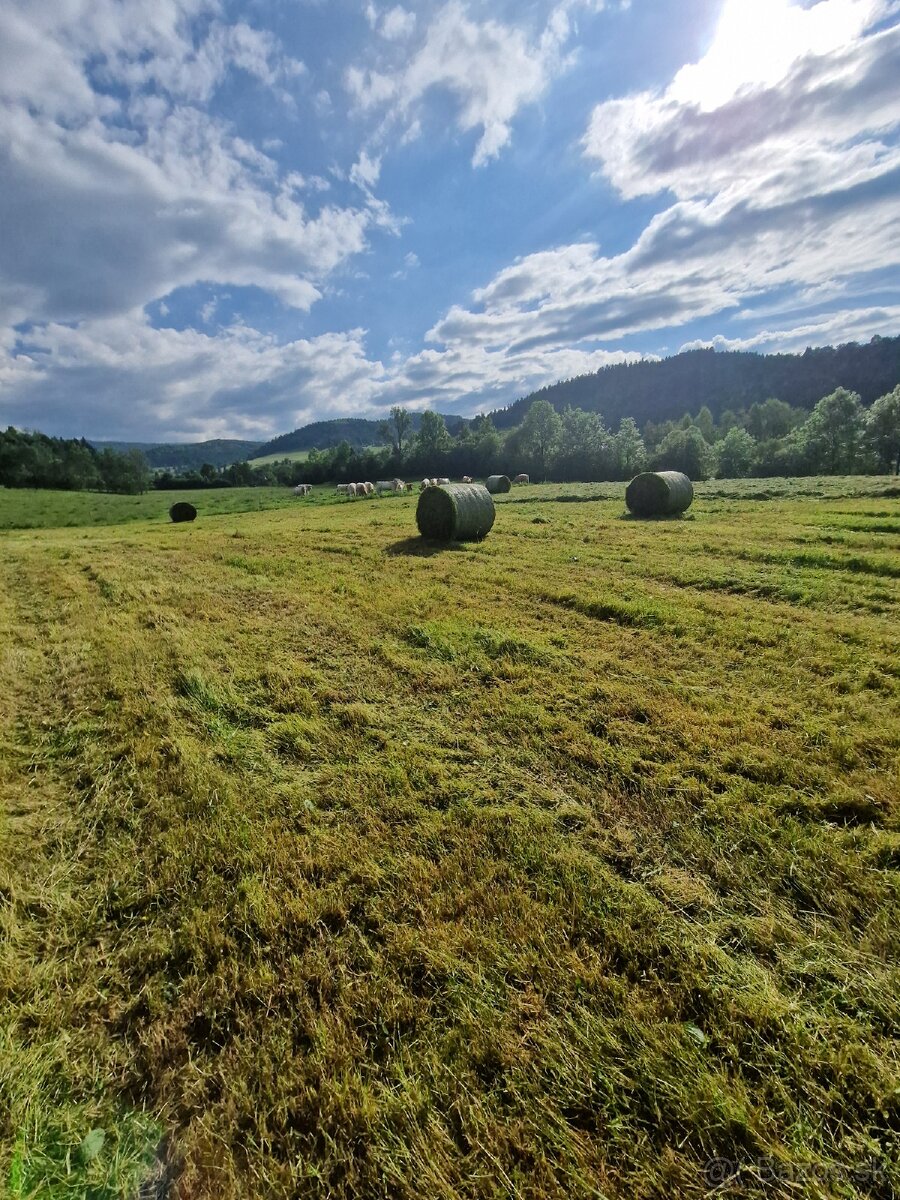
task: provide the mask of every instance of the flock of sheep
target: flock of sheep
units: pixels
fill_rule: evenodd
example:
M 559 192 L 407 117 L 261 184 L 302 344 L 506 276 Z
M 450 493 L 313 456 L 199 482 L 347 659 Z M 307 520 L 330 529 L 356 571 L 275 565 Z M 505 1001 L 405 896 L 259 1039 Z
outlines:
M 378 495 L 386 493 L 401 494 L 412 490 L 412 486 L 397 478 L 390 480 L 383 480 L 376 483 L 362 482 L 340 484 L 336 485 L 336 494 L 351 497 Z M 424 478 L 419 484 L 420 492 L 431 486 L 447 485 L 451 482 L 449 478 L 436 478 Z M 300 483 L 293 489 L 294 495 L 303 496 L 310 494 L 313 486 L 307 483 Z M 518 484 L 529 484 L 529 475 L 519 473 L 512 482 Z M 461 483 L 475 482 L 471 476 L 462 476 Z

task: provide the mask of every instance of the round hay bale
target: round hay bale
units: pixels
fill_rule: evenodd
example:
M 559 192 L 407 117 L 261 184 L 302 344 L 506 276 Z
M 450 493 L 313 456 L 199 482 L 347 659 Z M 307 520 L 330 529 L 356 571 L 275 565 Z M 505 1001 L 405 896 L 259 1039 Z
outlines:
M 676 471 L 643 472 L 634 477 L 626 489 L 626 505 L 633 514 L 642 517 L 674 515 L 686 511 L 692 502 L 694 494 L 692 483 L 685 474 Z
M 495 518 L 494 503 L 487 489 L 482 484 L 451 484 L 427 487 L 420 495 L 417 507 L 416 518 L 419 531 L 423 538 L 436 541 L 462 541 L 483 539 L 493 526 Z
M 193 505 L 187 502 L 177 502 L 169 508 L 169 515 L 172 522 L 176 523 L 193 521 L 197 515 L 197 510 Z
M 510 492 L 512 486 L 509 477 L 505 475 L 492 475 L 487 478 L 486 483 L 487 490 L 493 494 L 504 494 Z

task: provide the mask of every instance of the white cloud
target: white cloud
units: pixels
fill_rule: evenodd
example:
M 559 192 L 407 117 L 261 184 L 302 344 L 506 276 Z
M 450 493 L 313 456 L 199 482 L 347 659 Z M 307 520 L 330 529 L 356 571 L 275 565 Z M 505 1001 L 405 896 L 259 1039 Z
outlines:
M 753 351 L 766 353 L 789 352 L 800 352 L 808 346 L 820 346 L 852 341 L 864 342 L 875 336 L 895 336 L 900 324 L 900 305 L 888 305 L 836 311 L 803 320 L 800 324 L 774 330 L 766 329 L 744 337 L 727 337 L 721 334 L 709 339 L 696 339 L 679 346 L 679 352 L 696 349 L 707 348 L 723 351 Z
M 21 0 L 4 0 L 0 7 L 0 204 L 0 315 L 11 306 L 10 296 L 29 297 L 16 320 L 77 320 L 136 308 L 183 286 L 204 282 L 262 287 L 290 306 L 308 310 L 329 273 L 365 247 L 367 229 L 391 221 L 385 207 L 371 199 L 362 208 L 325 205 L 310 213 L 301 189 L 318 192 L 325 182 L 316 176 L 307 184 L 297 172 L 281 175 L 278 162 L 194 103 L 206 99 L 231 70 L 246 71 L 281 97 L 284 86 L 304 68 L 283 52 L 272 34 L 221 22 L 217 0 L 170 0 L 150 7 L 140 0 L 68 0 L 62 4 L 33 6 Z M 115 85 L 114 93 L 97 90 L 100 84 Z
M 378 180 L 381 168 L 381 156 L 370 156 L 364 149 L 355 164 L 351 167 L 349 178 L 355 185 L 367 190 L 373 188 Z
M 382 20 L 380 30 L 382 36 L 390 40 L 401 40 L 409 37 L 415 29 L 416 17 L 415 13 L 398 5 L 387 11 Z
M 263 439 L 328 413 L 354 415 L 368 410 L 381 383 L 384 368 L 366 358 L 361 332 L 357 330 L 279 344 L 275 339 L 239 324 L 220 330 L 215 336 L 195 330 L 154 329 L 140 312 L 86 322 L 75 328 L 53 323 L 33 332 L 27 361 L 5 355 L 0 341 L 0 379 L 15 371 L 18 385 L 15 399 L 6 403 L 4 419 L 20 425 L 30 425 L 29 412 L 39 405 L 54 429 L 77 431 L 91 436 L 156 437 L 182 440 L 231 435 Z
M 428 338 L 448 351 L 468 354 L 476 347 L 495 357 L 521 358 L 537 350 L 553 352 L 605 343 L 644 331 L 674 327 L 718 313 L 738 314 L 744 304 L 781 288 L 784 308 L 812 307 L 826 288 L 835 292 L 876 269 L 890 269 L 900 263 L 900 211 L 896 203 L 900 150 L 886 134 L 900 121 L 895 72 L 900 28 L 859 33 L 880 9 L 862 0 L 824 0 L 829 20 L 809 27 L 808 42 L 828 53 L 802 58 L 797 37 L 767 77 L 779 80 L 736 95 L 706 112 L 696 100 L 679 101 L 670 88 L 656 97 L 645 94 L 608 102 L 595 109 L 585 146 L 623 196 L 632 197 L 671 188 L 679 198 L 651 219 L 629 250 L 608 257 L 590 240 L 525 256 L 473 294 L 471 307 L 456 305 L 429 331 Z M 718 73 L 678 75 L 680 94 L 710 88 Z M 860 34 L 847 45 L 834 45 L 850 28 Z M 754 80 L 763 68 L 756 62 L 749 74 Z
M 387 123 L 403 122 L 407 136 L 418 136 L 421 128 L 420 104 L 433 88 L 448 91 L 457 99 L 457 127 L 461 132 L 480 131 L 472 162 L 478 167 L 499 154 L 511 137 L 511 123 L 522 107 L 539 99 L 556 73 L 566 64 L 561 48 L 571 32 L 564 6 L 554 12 L 542 34 L 532 40 L 524 30 L 493 19 L 476 20 L 460 0 L 448 0 L 433 17 L 414 56 L 392 70 L 352 65 L 345 74 L 346 87 L 358 108 L 364 111 L 385 108 Z
M 339 416 L 376 415 L 394 402 L 470 410 L 504 404 L 532 388 L 612 363 L 637 359 L 634 353 L 543 348 L 501 357 L 475 345 L 423 351 L 410 357 L 395 355 L 389 367 L 367 356 L 363 330 L 354 330 L 284 343 L 238 323 L 214 332 L 153 328 L 143 312 L 81 322 L 77 327 L 52 322 L 30 333 L 27 356 L 0 337 L 0 380 L 14 385 L 1 415 L 4 422 L 30 426 L 30 413 L 38 407 L 53 429 L 92 436 L 185 440 L 229 436 L 265 438 L 313 420 Z
M 840 176 L 846 156 L 862 152 L 850 144 L 863 137 L 870 155 L 884 150 L 876 138 L 900 123 L 900 105 L 896 85 L 896 65 L 900 51 L 900 26 L 865 35 L 865 30 L 884 7 L 875 0 L 826 0 L 806 10 L 778 0 L 748 0 L 729 0 L 723 20 L 728 30 L 723 48 L 716 42 L 701 63 L 683 68 L 663 93 L 644 92 L 601 103 L 594 110 L 584 142 L 586 156 L 599 162 L 601 171 L 624 197 L 629 198 L 670 190 L 680 197 L 707 195 L 738 183 L 772 191 L 815 189 L 818 179 L 808 177 L 809 163 Z M 756 41 L 750 41 L 745 62 L 738 51 L 727 13 L 744 12 L 744 22 L 755 27 L 767 14 L 756 10 L 758 4 L 783 11 L 788 34 L 769 22 L 760 25 Z

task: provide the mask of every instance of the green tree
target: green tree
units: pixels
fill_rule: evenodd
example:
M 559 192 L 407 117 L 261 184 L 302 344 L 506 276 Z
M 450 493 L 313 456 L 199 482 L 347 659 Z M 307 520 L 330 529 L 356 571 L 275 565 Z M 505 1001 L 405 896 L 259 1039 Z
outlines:
M 715 439 L 715 424 L 712 412 L 707 405 L 703 405 L 693 420 L 693 424 L 700 430 L 707 442 L 711 444 Z
M 439 461 L 443 455 L 449 451 L 452 445 L 452 441 L 443 416 L 430 410 L 422 414 L 416 441 L 419 454 L 425 462 Z
M 107 492 L 127 494 L 140 494 L 148 489 L 150 481 L 150 472 L 143 454 L 137 450 L 130 450 L 121 454 L 107 447 L 97 455 L 97 464 L 102 487 Z
M 612 454 L 615 472 L 618 478 L 630 478 L 645 468 L 647 460 L 646 446 L 636 423 L 630 416 L 621 420 L 617 431 L 612 440 Z
M 730 409 L 725 409 L 721 415 L 718 424 L 718 432 L 720 437 L 723 438 L 734 428 L 738 427 L 743 428 L 745 424 L 744 414 L 738 413 Z
M 546 478 L 548 464 L 559 440 L 562 426 L 559 416 L 549 401 L 538 399 L 533 402 L 523 422 L 521 432 L 521 444 L 526 453 L 530 454 L 535 464 L 537 472 L 542 479 Z
M 653 459 L 652 466 L 658 470 L 679 470 L 693 480 L 707 479 L 712 472 L 714 460 L 714 452 L 696 426 L 692 426 L 686 429 L 677 429 L 668 434 L 658 448 Z
M 882 396 L 873 403 L 866 416 L 866 431 L 869 442 L 880 466 L 896 475 L 900 475 L 900 384 L 893 391 Z
M 472 421 L 469 432 L 472 457 L 470 468 L 461 473 L 466 474 L 474 474 L 483 475 L 491 473 L 495 470 L 502 450 L 502 440 L 489 415 L 479 414 Z
M 611 465 L 611 436 L 599 414 L 568 406 L 561 415 L 560 435 L 552 467 L 553 478 L 568 480 L 595 480 L 608 478 Z
M 797 423 L 802 414 L 790 405 L 776 398 L 770 398 L 762 403 L 754 403 L 747 412 L 746 428 L 757 441 L 767 441 L 786 436 Z
M 718 476 L 722 478 L 742 478 L 749 475 L 754 462 L 756 451 L 756 442 L 744 428 L 732 427 L 717 446 Z
M 398 456 L 402 456 L 404 445 L 412 428 L 412 417 L 409 411 L 400 406 L 393 406 L 390 411 L 390 416 L 389 420 L 381 422 L 378 428 L 379 437 L 386 443 L 391 445 Z
M 818 402 L 809 417 L 798 432 L 808 467 L 813 473 L 839 474 L 853 472 L 858 466 L 864 450 L 865 421 L 859 395 L 844 388 L 839 388 Z

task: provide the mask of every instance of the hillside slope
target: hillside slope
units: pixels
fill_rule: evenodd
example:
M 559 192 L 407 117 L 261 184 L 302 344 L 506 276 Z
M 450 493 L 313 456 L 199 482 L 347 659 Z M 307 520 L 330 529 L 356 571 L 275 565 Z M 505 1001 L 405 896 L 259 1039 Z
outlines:
M 199 468 L 205 463 L 218 467 L 227 466 L 235 462 L 245 460 L 256 455 L 259 443 L 246 440 L 232 439 L 215 439 L 194 443 L 149 443 L 106 441 L 91 441 L 92 445 L 99 449 L 109 448 L 120 451 L 131 449 L 141 450 L 151 468 L 182 470 Z
M 297 451 L 315 449 L 325 449 L 336 446 L 345 440 L 353 449 L 362 449 L 379 443 L 379 428 L 383 421 L 358 418 L 340 418 L 312 423 L 275 438 L 258 448 L 254 457 L 261 458 Z M 449 430 L 456 433 L 464 418 L 445 414 L 445 421 Z M 418 430 L 421 413 L 411 413 L 413 431 Z
M 547 398 L 559 411 L 568 405 L 602 413 L 608 424 L 630 415 L 639 423 L 679 418 L 687 411 L 695 414 L 704 404 L 717 416 L 726 409 L 740 409 L 774 396 L 795 406 L 810 408 L 823 396 L 842 386 L 859 393 L 866 404 L 892 389 L 900 379 L 900 338 L 874 338 L 868 343 L 809 349 L 802 354 L 765 355 L 747 352 L 718 352 L 706 349 L 692 350 L 662 360 L 613 365 L 600 371 L 545 387 L 492 414 L 496 427 L 507 428 L 519 424 L 535 398 Z

